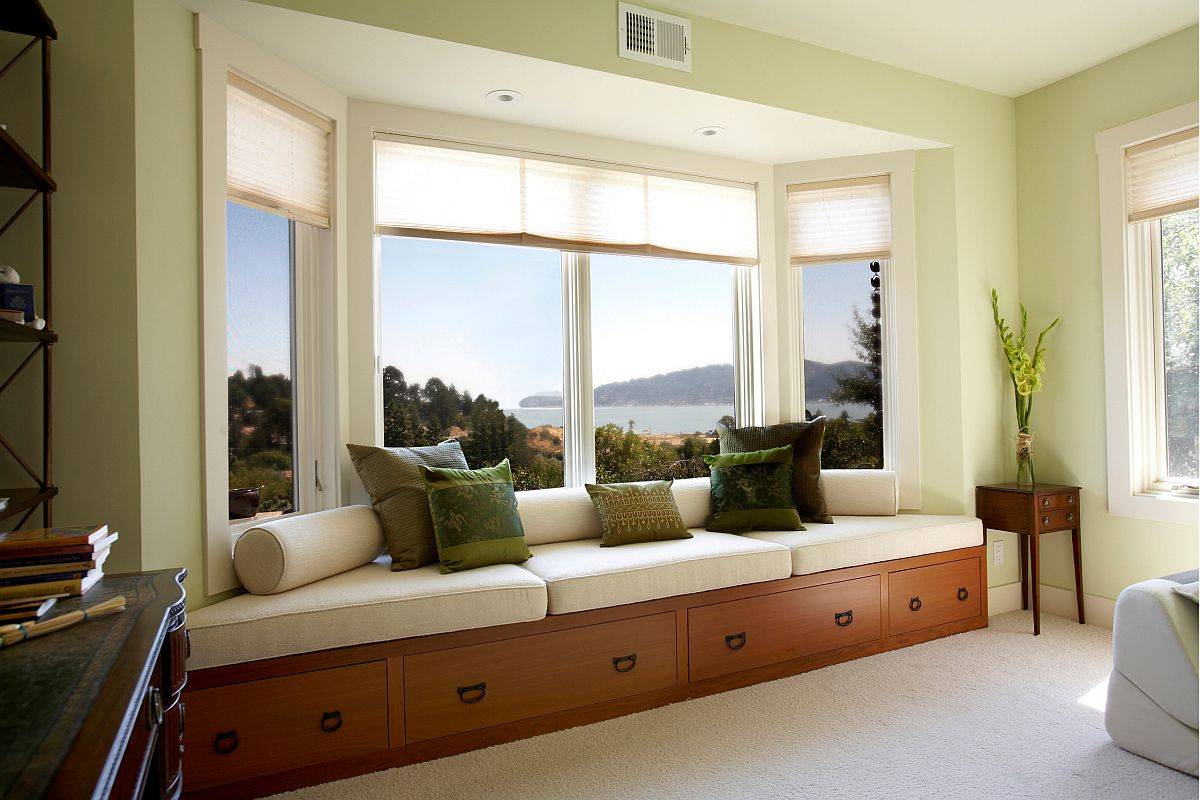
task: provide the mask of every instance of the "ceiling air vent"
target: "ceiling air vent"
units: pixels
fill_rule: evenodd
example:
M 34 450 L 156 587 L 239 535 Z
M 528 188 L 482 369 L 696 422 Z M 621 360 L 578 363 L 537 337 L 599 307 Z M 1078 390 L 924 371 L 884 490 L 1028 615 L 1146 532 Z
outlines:
M 691 20 L 621 2 L 618 9 L 619 53 L 621 57 L 684 71 L 691 72 Z

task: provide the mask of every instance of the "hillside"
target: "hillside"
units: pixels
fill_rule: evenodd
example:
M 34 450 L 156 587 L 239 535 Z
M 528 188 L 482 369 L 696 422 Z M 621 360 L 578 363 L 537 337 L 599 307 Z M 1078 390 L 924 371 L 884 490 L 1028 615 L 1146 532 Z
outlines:
M 595 388 L 595 405 L 599 407 L 632 406 L 662 406 L 729 405 L 733 403 L 733 366 L 729 364 L 715 364 L 626 381 L 604 384 Z M 806 394 L 812 399 L 826 399 L 835 387 L 837 376 L 865 366 L 856 361 L 844 361 L 831 364 L 805 360 Z M 523 398 L 520 402 L 521 408 L 549 408 L 560 407 L 562 403 L 561 392 L 542 392 Z

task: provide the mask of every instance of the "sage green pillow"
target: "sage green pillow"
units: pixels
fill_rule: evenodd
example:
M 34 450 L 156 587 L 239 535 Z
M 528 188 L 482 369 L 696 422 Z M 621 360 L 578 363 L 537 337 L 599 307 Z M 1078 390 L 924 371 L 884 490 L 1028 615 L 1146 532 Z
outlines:
M 419 466 L 425 484 L 442 574 L 497 564 L 519 564 L 530 558 L 531 554 L 525 543 L 522 524 L 518 512 L 509 462 L 506 458 L 497 466 L 475 470 Z
M 795 507 L 792 470 L 793 455 L 791 445 L 759 451 L 703 456 L 711 471 L 710 486 L 713 513 L 706 527 L 712 531 L 739 533 L 757 530 L 805 530 Z
M 672 492 L 673 480 L 598 485 L 585 484 L 585 488 L 596 508 L 602 531 L 602 548 L 635 543 L 693 538 L 684 524 Z

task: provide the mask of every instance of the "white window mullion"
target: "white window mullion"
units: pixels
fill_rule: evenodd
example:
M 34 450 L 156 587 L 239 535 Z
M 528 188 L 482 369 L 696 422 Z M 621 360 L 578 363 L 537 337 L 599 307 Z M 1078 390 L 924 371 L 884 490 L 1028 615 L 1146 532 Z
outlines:
M 564 486 L 580 486 L 596 480 L 594 420 L 594 404 L 591 363 L 590 262 L 587 253 L 562 252 L 563 377 L 564 451 Z
M 756 426 L 764 424 L 762 380 L 760 292 L 758 266 L 733 266 L 732 273 L 734 307 L 733 324 L 735 389 L 734 396 L 735 420 L 739 426 Z
M 881 301 L 881 365 L 883 432 L 883 465 L 885 469 L 900 473 L 905 455 L 901 442 L 902 427 L 897 410 L 902 407 L 900 396 L 901 382 L 895 366 L 901 362 L 899 350 L 900 337 L 895 334 L 898 318 L 891 259 L 881 259 L 880 263 Z
M 326 256 L 323 232 L 312 225 L 293 221 L 292 231 L 293 287 L 293 370 L 295 479 L 297 511 L 305 513 L 337 506 L 336 481 L 332 466 L 337 462 L 332 441 L 325 432 L 333 429 L 329 418 L 331 403 L 326 394 L 331 382 L 320 377 L 332 369 L 326 350 L 326 341 L 319 333 L 327 328 L 321 324 L 329 294 L 321 286 Z

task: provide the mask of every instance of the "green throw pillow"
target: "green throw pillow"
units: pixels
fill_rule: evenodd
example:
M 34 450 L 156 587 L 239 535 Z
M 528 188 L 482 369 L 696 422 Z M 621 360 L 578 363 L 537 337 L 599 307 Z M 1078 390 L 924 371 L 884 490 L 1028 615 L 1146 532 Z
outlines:
M 706 528 L 712 531 L 739 533 L 757 530 L 804 530 L 793 500 L 792 447 L 783 447 L 752 452 L 703 456 L 711 471 L 710 486 L 713 513 Z
M 447 573 L 496 564 L 519 564 L 530 558 L 531 554 L 525 543 L 509 463 L 506 459 L 496 466 L 477 470 L 445 468 L 419 467 L 427 492 L 441 572 Z
M 616 546 L 634 543 L 693 538 L 685 526 L 671 490 L 673 480 L 600 485 L 586 484 L 585 488 L 596 508 L 602 530 L 602 547 Z
M 791 422 L 762 427 L 731 428 L 721 423 L 716 424 L 721 454 L 758 451 L 792 445 L 792 472 L 795 507 L 803 522 L 832 523 L 833 519 L 827 510 L 826 502 L 819 482 L 821 467 L 821 454 L 826 418 L 822 416 L 806 422 Z
M 392 448 L 347 444 L 351 460 L 371 498 L 373 507 L 381 519 L 391 559 L 391 570 L 396 571 L 414 569 L 439 561 L 425 484 L 419 470 L 420 466 L 467 469 L 468 465 L 458 441 L 449 441 L 435 446 L 404 448 Z

